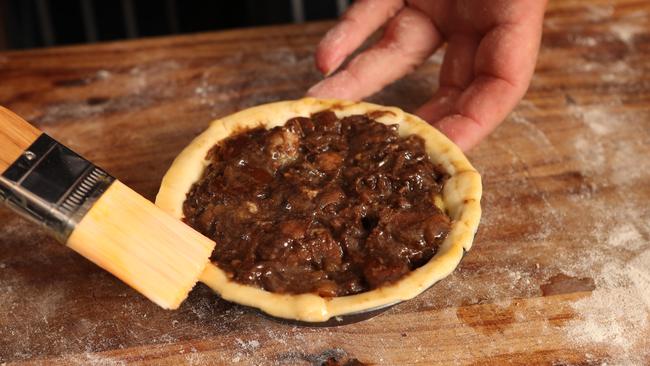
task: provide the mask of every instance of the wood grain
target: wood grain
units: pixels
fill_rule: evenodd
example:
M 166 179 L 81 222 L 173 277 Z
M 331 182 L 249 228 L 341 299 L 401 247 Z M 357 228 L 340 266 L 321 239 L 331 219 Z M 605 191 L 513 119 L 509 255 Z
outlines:
M 42 133 L 14 113 L 0 106 L 0 174 L 4 172 Z
M 418 297 L 369 320 L 336 328 L 305 328 L 277 322 L 250 310 L 221 301 L 200 284 L 178 311 L 163 311 L 79 256 L 56 244 L 39 230 L 4 209 L 0 215 L 0 362 L 27 364 L 176 364 L 319 365 L 331 358 L 380 365 L 539 365 L 645 365 L 650 363 L 650 101 L 650 2 L 639 0 L 557 1 L 550 1 L 537 71 L 527 96 L 499 129 L 468 155 L 484 177 L 484 216 L 475 244 L 452 275 Z M 312 60 L 313 49 L 330 24 L 320 23 L 20 52 L 0 53 L 0 103 L 10 107 L 56 138 L 95 161 L 146 197 L 153 198 L 162 176 L 175 155 L 215 117 L 264 102 L 299 97 L 319 78 Z M 436 55 L 414 73 L 371 99 L 410 110 L 426 100 L 435 88 L 441 58 Z

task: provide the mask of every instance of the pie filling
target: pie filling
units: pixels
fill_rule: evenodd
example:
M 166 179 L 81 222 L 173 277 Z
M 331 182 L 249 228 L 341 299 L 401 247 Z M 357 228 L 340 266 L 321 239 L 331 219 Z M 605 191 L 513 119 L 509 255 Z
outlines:
M 339 119 L 334 112 L 328 110 L 305 117 L 292 118 L 284 125 L 267 130 L 261 127 L 241 132 L 221 141 L 210 150 L 207 157 L 210 162 L 199 181 L 192 186 L 183 205 L 184 220 L 195 229 L 217 242 L 211 260 L 234 281 L 278 293 L 314 293 L 326 297 L 351 295 L 393 283 L 430 260 L 450 230 L 450 220 L 435 204 L 447 175 L 430 161 L 425 151 L 423 139 L 418 136 L 398 137 L 398 125 L 385 125 L 374 120 L 372 115 L 354 115 Z

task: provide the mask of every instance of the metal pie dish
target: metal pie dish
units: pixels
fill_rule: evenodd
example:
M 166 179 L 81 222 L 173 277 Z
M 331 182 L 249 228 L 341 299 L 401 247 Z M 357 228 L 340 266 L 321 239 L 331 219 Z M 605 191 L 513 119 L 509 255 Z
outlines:
M 470 249 L 481 215 L 480 199 L 482 191 L 481 178 L 458 147 L 433 127 L 419 118 L 394 107 L 387 107 L 369 103 L 307 98 L 299 100 L 271 103 L 247 109 L 212 122 L 208 129 L 194 139 L 177 157 L 163 179 L 155 204 L 177 219 L 183 219 L 183 203 L 192 185 L 202 177 L 203 172 L 210 162 L 206 159 L 208 151 L 217 143 L 235 133 L 260 126 L 271 128 L 282 125 L 289 119 L 302 116 L 306 117 L 324 110 L 331 110 L 340 118 L 352 115 L 367 114 L 380 123 L 399 125 L 399 135 L 404 136 L 416 134 L 424 139 L 427 155 L 449 175 L 442 189 L 442 204 L 445 212 L 451 220 L 451 229 L 433 257 L 425 264 L 394 282 L 372 290 L 352 295 L 327 298 L 312 294 L 280 294 L 232 281 L 224 271 L 214 264 L 209 264 L 199 279 L 226 300 L 258 309 L 272 317 L 315 326 L 339 325 L 360 320 L 371 316 L 398 303 L 415 297 L 452 272 L 461 260 L 464 252 Z

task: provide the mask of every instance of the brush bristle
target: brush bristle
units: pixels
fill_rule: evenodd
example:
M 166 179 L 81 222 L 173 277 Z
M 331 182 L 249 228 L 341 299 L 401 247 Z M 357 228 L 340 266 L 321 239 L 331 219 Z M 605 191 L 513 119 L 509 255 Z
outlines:
M 167 214 L 137 193 L 116 180 L 91 208 L 74 230 L 67 243 L 69 247 L 119 278 L 160 306 L 167 309 L 176 309 L 187 296 L 207 264 L 215 243 L 183 223 Z

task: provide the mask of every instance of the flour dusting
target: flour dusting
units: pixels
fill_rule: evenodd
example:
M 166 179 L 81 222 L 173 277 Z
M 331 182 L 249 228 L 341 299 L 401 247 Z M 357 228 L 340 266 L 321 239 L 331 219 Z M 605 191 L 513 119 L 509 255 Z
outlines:
M 49 104 L 41 116 L 25 116 L 29 118 L 44 124 L 73 119 L 80 120 L 102 118 L 108 113 L 120 111 L 128 111 L 141 109 L 151 105 L 158 100 L 171 97 L 174 93 L 173 82 L 165 78 L 166 73 L 180 68 L 181 64 L 174 60 L 164 60 L 157 62 L 136 66 L 124 71 L 112 71 L 108 69 L 102 69 L 85 76 L 79 81 L 83 84 L 89 84 L 92 91 L 87 100 L 66 100 Z M 111 82 L 120 89 L 120 95 L 112 98 L 93 97 L 94 94 L 101 90 L 105 82 Z
M 587 18 L 594 21 L 597 21 L 610 18 L 614 13 L 614 6 L 610 5 L 586 5 L 585 7 Z
M 647 27 L 629 22 L 622 22 L 620 23 L 614 23 L 609 25 L 609 28 L 612 33 L 622 41 L 628 45 L 633 45 L 633 42 L 636 35 L 641 33 L 645 31 Z
M 628 276 L 631 280 L 634 288 L 638 290 L 638 293 L 645 304 L 646 309 L 650 311 L 650 250 L 643 253 L 631 262 L 627 271 Z
M 592 132 L 598 136 L 601 136 L 609 134 L 621 128 L 626 121 L 625 115 L 622 115 L 620 110 L 616 108 L 620 109 L 620 102 L 613 105 L 600 105 L 578 106 L 570 106 L 569 110 L 573 115 L 582 120 L 582 121 Z
M 599 287 L 588 297 L 570 304 L 578 317 L 569 322 L 564 328 L 567 335 L 577 347 L 585 347 L 597 344 L 601 347 L 608 349 L 613 361 L 642 365 L 644 354 L 636 355 L 630 351 L 634 349 L 646 349 L 648 340 L 646 336 L 650 331 L 650 326 L 648 316 L 650 308 L 650 250 L 646 250 L 629 263 L 608 263 L 597 278 Z
M 644 304 L 641 300 L 637 290 L 617 289 L 609 289 L 601 290 L 597 289 L 587 298 L 577 301 L 571 305 L 578 315 L 579 319 L 572 320 L 565 328 L 569 338 L 579 345 L 582 343 L 587 344 L 597 343 L 607 347 L 613 347 L 617 353 L 628 352 L 638 346 L 637 342 L 645 341 L 644 333 L 648 330 L 648 318 L 647 313 L 639 311 L 639 307 L 644 308 Z
M 69 365 L 80 366 L 88 365 L 97 366 L 126 366 L 128 363 L 122 360 L 117 360 L 113 358 L 96 354 L 90 353 L 84 353 L 86 354 L 75 356 L 63 356 L 62 361 Z
M 608 233 L 607 244 L 612 247 L 634 250 L 638 250 L 644 245 L 644 241 L 643 237 L 637 228 L 632 223 L 623 223 L 619 226 L 616 226 Z
M 194 102 L 207 109 L 210 117 L 214 118 L 224 114 L 224 111 L 233 110 L 238 110 L 253 106 L 285 99 L 294 99 L 303 96 L 309 85 L 309 81 L 315 82 L 321 76 L 313 66 L 314 61 L 312 52 L 302 52 L 286 47 L 278 47 L 259 56 L 258 61 L 266 64 L 267 68 L 262 70 L 248 71 L 240 70 L 236 73 L 223 73 L 222 67 L 231 64 L 237 68 L 247 56 L 242 52 L 237 52 L 229 56 L 219 64 L 211 68 L 206 68 L 201 74 L 197 84 L 194 88 Z
M 109 79 L 112 75 L 112 73 L 110 71 L 102 69 L 103 70 L 98 70 L 96 73 L 96 78 L 100 80 L 104 80 Z
M 575 197 L 576 207 L 580 207 L 597 220 L 589 225 L 588 235 L 583 238 L 585 250 L 575 255 L 568 253 L 567 263 L 561 268 L 561 272 L 574 276 L 587 276 L 595 280 L 596 288 L 590 295 L 571 304 L 576 316 L 563 329 L 568 339 L 579 349 L 589 349 L 595 346 L 607 351 L 611 364 L 642 365 L 647 355 L 635 354 L 631 350 L 647 349 L 647 335 L 650 331 L 649 311 L 650 245 L 648 238 L 650 231 L 650 211 L 643 202 L 647 199 L 642 192 L 636 192 L 638 184 L 648 178 L 649 166 L 646 160 L 637 158 L 646 154 L 647 147 L 629 139 L 620 141 L 617 137 L 627 124 L 636 122 L 626 112 L 621 110 L 616 99 L 608 104 L 570 107 L 571 114 L 585 125 L 586 129 L 573 138 L 573 146 L 578 165 L 584 175 L 594 181 L 597 189 L 601 186 L 616 187 L 615 195 L 620 200 L 614 204 L 606 202 L 598 193 Z

